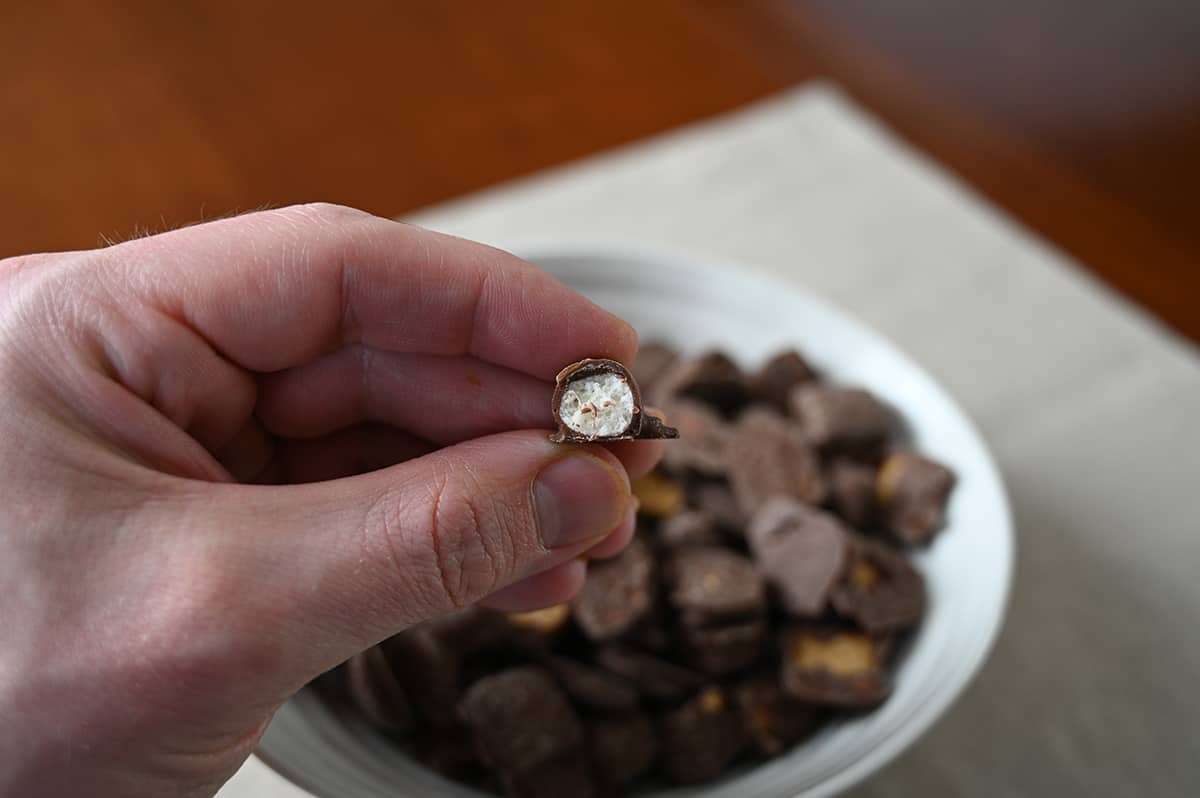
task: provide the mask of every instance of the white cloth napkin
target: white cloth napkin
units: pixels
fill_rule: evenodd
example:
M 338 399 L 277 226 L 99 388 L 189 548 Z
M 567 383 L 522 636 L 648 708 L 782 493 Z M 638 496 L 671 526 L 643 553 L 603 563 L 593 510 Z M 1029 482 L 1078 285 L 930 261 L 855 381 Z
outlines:
M 679 246 L 734 258 L 794 280 L 838 303 L 896 341 L 947 386 L 981 427 L 1004 472 L 1018 524 L 1018 570 L 1006 628 L 981 676 L 929 735 L 851 794 L 857 796 L 1184 796 L 1200 790 L 1200 705 L 1193 683 L 1200 669 L 1200 365 L 1195 349 L 1095 282 L 1052 247 L 1034 237 L 925 157 L 911 150 L 833 87 L 814 84 L 750 108 L 415 215 L 410 221 L 494 244 L 563 235 Z M 221 792 L 222 798 L 303 796 L 253 759 Z

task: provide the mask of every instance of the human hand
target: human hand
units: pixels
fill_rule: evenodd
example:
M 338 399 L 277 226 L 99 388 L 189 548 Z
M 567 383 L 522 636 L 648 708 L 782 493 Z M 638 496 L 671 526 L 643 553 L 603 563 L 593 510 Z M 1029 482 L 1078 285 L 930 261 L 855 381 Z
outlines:
M 629 542 L 635 518 L 627 480 L 648 470 L 661 452 L 656 442 L 567 447 L 550 444 L 552 375 L 563 365 L 590 355 L 629 361 L 637 346 L 632 328 L 527 264 L 499 251 L 334 206 L 297 206 L 188 228 L 95 251 L 33 256 L 0 262 L 0 714 L 0 795 L 212 795 L 250 753 L 275 709 L 310 679 L 402 628 L 478 600 L 502 609 L 526 609 L 564 600 L 580 587 L 585 568 L 578 555 L 609 556 Z

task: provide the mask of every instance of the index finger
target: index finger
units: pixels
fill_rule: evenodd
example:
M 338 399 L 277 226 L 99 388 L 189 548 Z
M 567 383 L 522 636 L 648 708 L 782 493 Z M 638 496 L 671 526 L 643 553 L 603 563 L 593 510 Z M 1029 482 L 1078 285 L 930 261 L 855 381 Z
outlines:
M 594 355 L 628 362 L 636 352 L 636 335 L 630 326 L 530 264 L 494 248 L 334 205 L 310 205 L 260 212 L 191 227 L 106 249 L 108 266 L 122 270 L 138 294 L 197 331 L 224 356 L 247 369 L 268 373 L 302 364 L 323 353 L 354 343 L 391 351 L 473 356 L 550 381 L 564 364 Z

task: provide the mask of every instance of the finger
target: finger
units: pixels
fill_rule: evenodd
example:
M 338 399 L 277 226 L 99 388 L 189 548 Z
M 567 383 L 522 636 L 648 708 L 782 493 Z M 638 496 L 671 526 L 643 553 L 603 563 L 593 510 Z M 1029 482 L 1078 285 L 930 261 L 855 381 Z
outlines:
M 179 566 L 185 572 L 170 580 L 189 589 L 189 601 L 179 604 L 221 614 L 223 634 L 237 633 L 247 646 L 272 645 L 271 661 L 294 663 L 296 685 L 401 629 L 454 608 L 469 605 L 517 581 L 568 562 L 605 539 L 625 520 L 632 501 L 627 475 L 614 456 L 600 446 L 565 447 L 548 441 L 544 431 L 506 433 L 459 444 L 389 468 L 352 478 L 299 486 L 273 487 L 183 482 L 181 517 L 204 528 L 204 557 L 181 558 Z M 218 608 L 235 601 L 225 616 Z
M 395 465 L 429 453 L 435 448 L 431 443 L 406 431 L 382 424 L 361 424 L 317 438 L 305 440 L 281 440 L 277 446 L 274 466 L 281 481 L 292 484 L 317 482 L 358 475 Z
M 507 612 L 525 612 L 555 605 L 568 601 L 576 595 L 582 587 L 586 577 L 586 565 L 581 559 L 574 559 L 505 587 L 482 600 L 479 605 L 492 609 Z
M 630 361 L 636 350 L 636 336 L 631 327 L 533 266 L 499 250 L 336 206 L 308 205 L 256 213 L 190 227 L 118 245 L 97 254 L 133 293 L 198 331 L 223 354 L 245 368 L 266 373 L 292 367 L 352 342 L 390 351 L 474 356 L 548 380 L 565 364 L 591 355 Z
M 405 429 L 442 445 L 514 429 L 554 428 L 551 410 L 552 384 L 523 373 L 473 358 L 386 352 L 353 345 L 339 350 L 302 366 L 260 378 L 256 414 L 274 434 L 292 437 L 313 437 L 364 421 L 375 421 Z
M 625 441 L 608 444 L 607 448 L 623 463 L 631 479 L 636 479 L 650 472 L 657 464 L 661 458 L 666 444 L 663 440 L 645 440 Z
M 586 557 L 590 559 L 607 559 L 615 556 L 625 549 L 632 539 L 636 530 L 636 514 L 635 509 L 631 507 L 625 520 L 615 531 L 598 544 L 586 552 Z

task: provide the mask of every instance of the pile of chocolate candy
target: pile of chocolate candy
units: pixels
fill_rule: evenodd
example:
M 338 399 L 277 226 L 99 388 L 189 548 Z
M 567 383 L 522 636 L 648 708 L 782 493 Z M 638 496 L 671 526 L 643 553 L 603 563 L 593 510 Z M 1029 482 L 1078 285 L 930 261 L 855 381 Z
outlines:
M 698 784 L 715 779 L 736 764 L 777 756 L 808 737 L 839 711 L 866 711 L 888 700 L 890 663 L 901 637 L 919 624 L 925 609 L 925 584 L 904 549 L 926 543 L 939 531 L 955 477 L 946 467 L 902 447 L 903 426 L 892 410 L 866 390 L 823 382 L 796 351 L 780 354 L 750 375 L 721 352 L 685 359 L 664 346 L 648 345 L 631 368 L 635 388 L 680 431 L 659 468 L 633 486 L 640 503 L 638 533 L 626 552 L 611 560 L 591 562 L 585 588 L 571 603 L 529 613 L 508 614 L 471 608 L 405 631 L 343 665 L 338 674 L 348 705 L 437 771 L 477 787 L 520 798 L 628 794 L 656 783 Z

